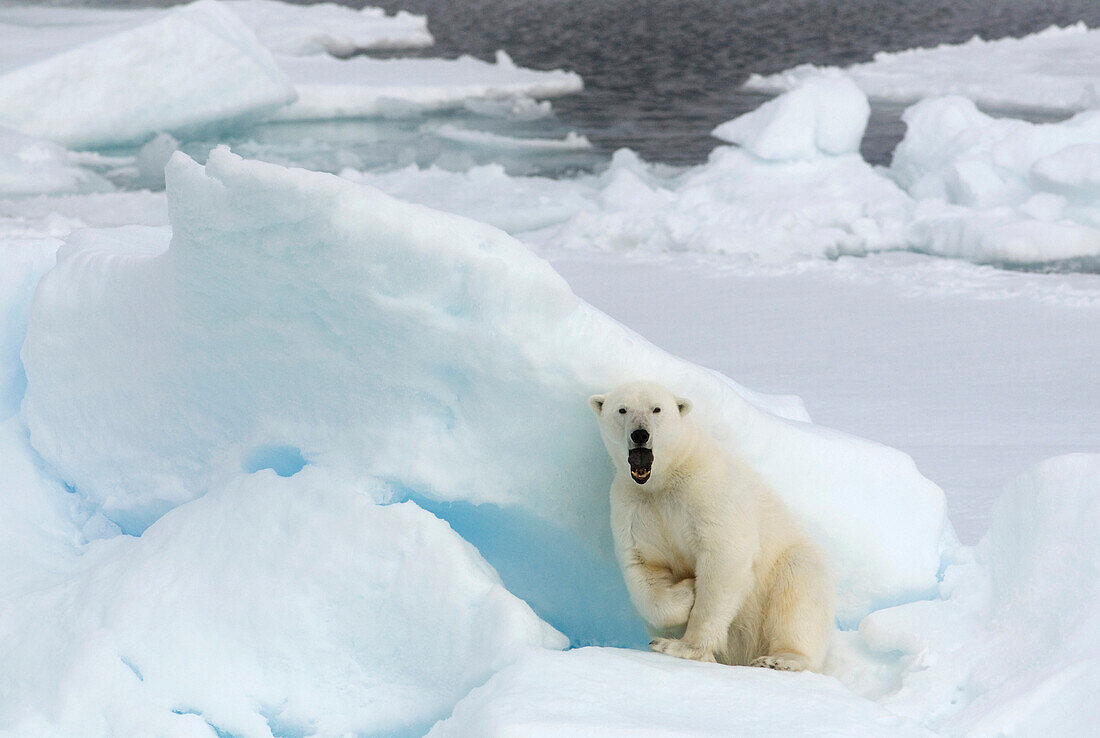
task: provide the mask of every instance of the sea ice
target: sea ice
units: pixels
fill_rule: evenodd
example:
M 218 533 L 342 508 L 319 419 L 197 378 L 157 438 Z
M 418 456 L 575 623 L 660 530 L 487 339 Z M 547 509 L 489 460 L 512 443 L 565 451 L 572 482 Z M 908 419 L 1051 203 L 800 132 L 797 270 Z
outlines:
M 16 197 L 45 194 L 102 192 L 113 189 L 108 181 L 73 163 L 68 152 L 61 146 L 53 142 L 25 135 L 8 128 L 0 127 L 0 197 Z
M 918 201 L 906 239 L 913 250 L 983 262 L 1026 264 L 1100 257 L 1100 186 L 1088 165 L 1100 157 L 1100 111 L 1083 112 L 1061 123 L 1035 124 L 1018 120 L 993 118 L 979 111 L 973 102 L 963 98 L 951 97 L 923 101 L 905 111 L 906 135 L 896 150 L 889 174 Z
M 1080 23 L 1066 28 L 1052 27 L 1029 36 L 986 41 L 976 37 L 962 44 L 875 54 L 873 61 L 847 67 L 843 70 L 872 100 L 911 104 L 921 99 L 946 95 L 962 95 L 988 109 L 1059 112 L 1074 112 L 1097 107 L 1100 103 L 1100 56 L 1095 52 L 1100 41 L 1100 29 L 1090 29 Z M 771 76 L 752 75 L 746 84 L 749 89 L 772 92 L 791 90 L 805 79 L 821 74 L 823 68 L 807 64 Z
M 380 506 L 371 498 L 381 490 L 334 478 L 309 465 L 287 479 L 270 470 L 230 477 L 199 499 L 164 516 L 139 538 L 121 536 L 88 544 L 63 570 L 0 606 L 0 717 L 0 727 L 22 735 L 270 735 L 421 734 L 461 697 L 501 667 L 534 648 L 562 648 L 567 640 L 536 617 L 529 606 L 506 591 L 489 565 L 444 522 L 410 503 Z M 11 492 L 12 475 L 5 466 L 4 491 Z
M 397 117 L 460 108 L 470 101 L 510 99 L 520 96 L 546 98 L 575 93 L 583 88 L 582 79 L 574 73 L 560 70 L 540 71 L 517 67 L 504 51 L 497 51 L 495 64 L 467 56 L 451 59 L 409 58 L 379 59 L 360 56 L 347 59 L 337 59 L 325 56 L 291 57 L 282 55 L 277 61 L 293 83 L 298 95 L 297 101 L 274 115 L 275 120 L 312 120 L 366 117 Z
M 740 736 L 759 735 L 799 737 L 809 734 L 875 738 L 891 736 L 930 736 L 927 732 L 842 688 L 833 679 L 810 673 L 795 674 L 695 663 L 661 655 L 611 649 L 584 648 L 564 653 L 535 651 L 500 671 L 460 702 L 449 718 L 435 725 L 428 735 L 432 738 L 501 735 L 555 738 L 562 735 L 619 736 Z
M 302 55 L 324 53 L 346 56 L 363 50 L 419 48 L 432 45 L 435 41 L 428 31 L 426 18 L 403 11 L 390 16 L 381 9 L 372 7 L 353 8 L 328 2 L 300 5 L 270 0 L 227 0 L 226 5 L 252 29 L 261 43 L 275 53 L 285 55 Z
M 1094 699 L 1100 678 L 1100 621 L 1095 604 L 1100 600 L 1100 553 L 1095 532 L 1100 522 L 1100 454 L 1075 454 L 1047 460 L 1009 485 L 996 507 L 989 533 L 976 548 L 959 551 L 956 563 L 945 570 L 939 599 L 907 604 L 870 614 L 859 627 L 866 643 L 875 652 L 900 654 L 902 670 L 893 689 L 879 701 L 893 712 L 918 717 L 933 729 L 955 735 L 1091 735 L 1100 715 Z M 857 681 L 856 668 L 841 678 Z
M 142 143 L 158 132 L 195 132 L 263 118 L 295 98 L 293 87 L 276 65 L 271 53 L 259 44 L 250 30 L 230 11 L 213 0 L 201 0 L 168 13 L 151 22 L 79 46 L 0 75 L 0 125 L 61 143 L 71 148 Z
M 221 3 L 240 18 L 269 50 L 281 54 L 333 53 L 342 55 L 372 49 L 420 48 L 434 43 L 424 17 L 401 12 L 389 17 L 379 8 L 364 7 L 358 10 L 330 3 L 319 3 L 306 6 L 269 0 L 229 0 Z M 60 54 L 83 44 L 160 20 L 170 11 L 154 7 L 52 6 L 6 3 L 0 6 L 0 72 Z
M 240 469 L 257 448 L 290 446 L 320 466 L 382 481 L 394 499 L 412 499 L 448 520 L 496 566 L 507 585 L 576 643 L 638 643 L 642 635 L 609 549 L 607 488 L 612 474 L 585 398 L 631 376 L 652 376 L 696 399 L 698 421 L 754 464 L 804 520 L 839 565 L 842 621 L 851 624 L 874 607 L 907 601 L 935 590 L 942 547 L 953 541 L 940 490 L 921 476 L 904 453 L 811 425 L 791 402 L 760 396 L 661 352 L 580 301 L 546 263 L 494 228 L 405 203 L 335 177 L 243 160 L 217 149 L 203 168 L 179 154 L 168 167 L 172 244 L 163 230 L 89 232 L 60 251 L 58 265 L 40 282 L 22 355 L 29 384 L 23 407 L 34 447 L 60 475 L 128 532 L 139 532 L 170 509 L 202 494 L 226 469 Z M 94 417 L 94 432 L 77 419 Z
M 823 73 L 808 78 L 787 93 L 765 103 L 756 109 L 717 127 L 711 134 L 717 138 L 735 144 L 763 159 L 776 161 L 811 160 L 830 155 L 858 154 L 861 141 L 870 115 L 870 107 L 866 97 L 850 79 L 839 73 Z

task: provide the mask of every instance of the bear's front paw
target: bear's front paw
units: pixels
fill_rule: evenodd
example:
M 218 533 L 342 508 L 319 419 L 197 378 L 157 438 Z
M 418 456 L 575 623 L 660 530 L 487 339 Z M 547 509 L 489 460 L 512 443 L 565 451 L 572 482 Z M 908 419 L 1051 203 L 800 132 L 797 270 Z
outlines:
M 716 662 L 713 652 L 700 646 L 693 645 L 681 639 L 663 638 L 656 638 L 650 642 L 651 650 L 668 655 L 680 658 L 705 662 Z
M 756 667 L 767 668 L 784 671 L 801 671 L 809 668 L 806 658 L 796 654 L 780 654 L 758 657 L 751 662 L 749 666 Z

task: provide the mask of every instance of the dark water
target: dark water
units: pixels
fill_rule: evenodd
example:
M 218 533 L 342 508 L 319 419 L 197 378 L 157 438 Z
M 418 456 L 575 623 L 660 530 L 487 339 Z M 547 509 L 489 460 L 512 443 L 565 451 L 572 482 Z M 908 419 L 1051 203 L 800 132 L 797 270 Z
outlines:
M 772 73 L 803 63 L 844 65 L 869 60 L 874 52 L 965 41 L 976 34 L 989 39 L 1028 34 L 1054 24 L 1065 25 L 1081 21 L 1100 28 L 1100 0 L 351 0 L 342 4 L 377 6 L 426 14 L 437 45 L 420 53 L 429 56 L 456 56 L 465 52 L 489 60 L 496 49 L 505 49 L 519 65 L 537 68 L 565 68 L 578 72 L 587 83 L 583 94 L 554 101 L 559 118 L 605 150 L 628 146 L 649 160 L 680 164 L 700 163 L 717 142 L 707 134 L 715 125 L 758 106 L 766 97 L 739 89 L 751 72 Z M 864 142 L 864 155 L 872 162 L 885 164 L 904 130 L 895 110 L 876 110 Z

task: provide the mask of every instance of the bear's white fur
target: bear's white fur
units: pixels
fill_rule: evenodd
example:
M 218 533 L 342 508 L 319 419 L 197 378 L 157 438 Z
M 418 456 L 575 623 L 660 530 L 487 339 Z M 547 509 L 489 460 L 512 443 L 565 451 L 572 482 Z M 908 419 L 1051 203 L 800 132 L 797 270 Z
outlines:
M 633 603 L 655 637 L 651 649 L 681 658 L 791 670 L 820 670 L 834 629 L 834 587 L 825 557 L 761 477 L 745 463 L 719 447 L 686 418 L 692 403 L 651 382 L 634 382 L 589 399 L 617 473 L 611 486 L 611 520 L 616 552 Z

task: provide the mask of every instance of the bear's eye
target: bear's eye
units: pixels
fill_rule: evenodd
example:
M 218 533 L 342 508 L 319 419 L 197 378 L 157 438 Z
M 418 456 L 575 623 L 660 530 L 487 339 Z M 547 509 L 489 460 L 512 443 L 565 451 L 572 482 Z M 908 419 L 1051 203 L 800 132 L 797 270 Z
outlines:
M 659 407 L 655 407 L 652 412 L 655 414 L 657 414 L 661 412 L 661 408 Z
M 627 412 L 625 407 L 620 407 L 618 411 L 620 415 L 621 414 L 626 414 L 626 412 Z

